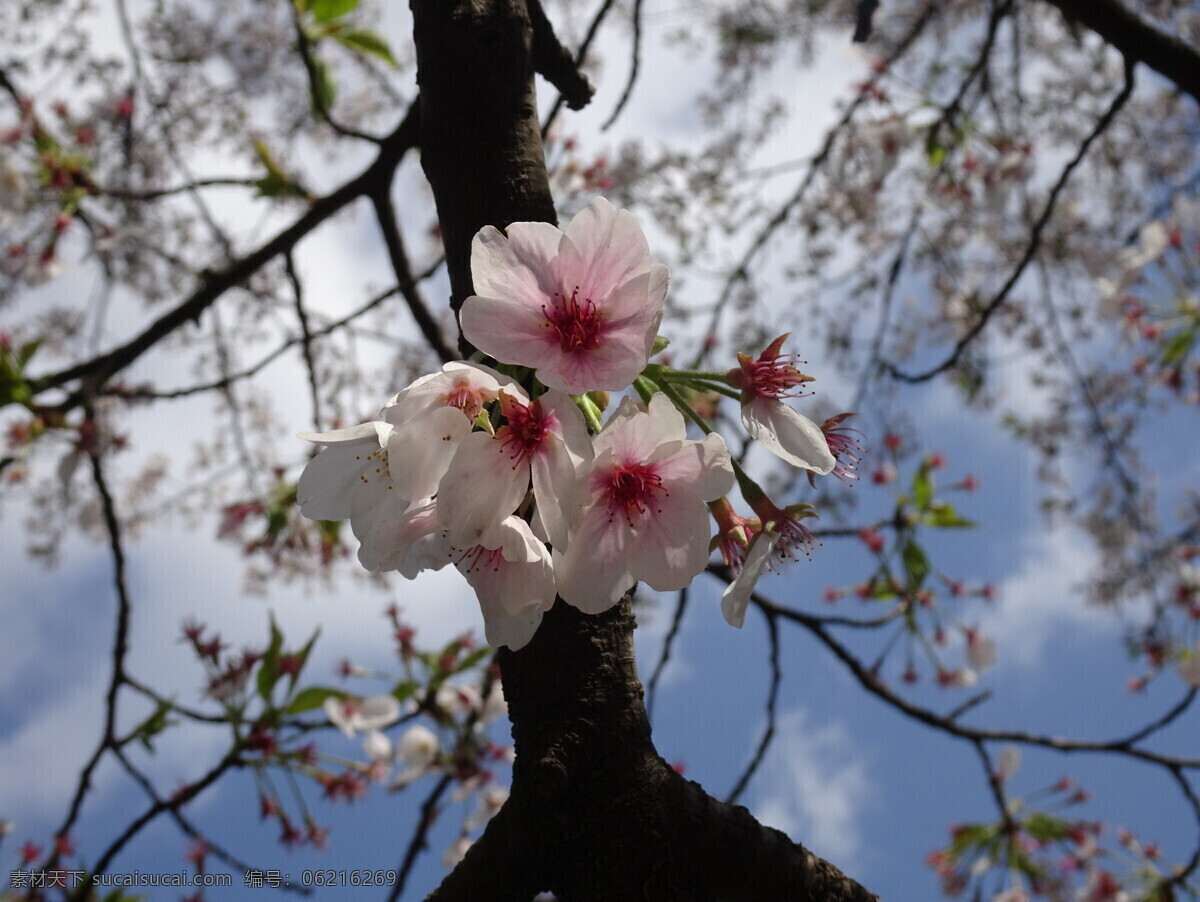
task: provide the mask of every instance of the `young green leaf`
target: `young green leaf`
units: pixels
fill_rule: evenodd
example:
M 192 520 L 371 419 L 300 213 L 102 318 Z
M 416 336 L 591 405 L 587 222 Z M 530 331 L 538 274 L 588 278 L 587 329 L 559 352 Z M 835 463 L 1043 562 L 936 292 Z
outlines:
M 337 40 L 348 48 L 356 52 L 376 57 L 395 69 L 399 67 L 399 63 L 395 58 L 387 41 L 376 32 L 368 30 L 355 30 L 335 35 Z

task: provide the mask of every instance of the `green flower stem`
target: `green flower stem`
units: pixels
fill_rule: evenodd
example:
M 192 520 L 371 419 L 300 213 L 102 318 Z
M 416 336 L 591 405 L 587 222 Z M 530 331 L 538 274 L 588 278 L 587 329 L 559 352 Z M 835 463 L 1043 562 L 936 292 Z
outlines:
M 598 406 L 588 394 L 578 396 L 574 396 L 574 400 L 583 414 L 589 430 L 592 434 L 596 434 L 600 432 L 602 427 L 601 422 L 601 412 Z

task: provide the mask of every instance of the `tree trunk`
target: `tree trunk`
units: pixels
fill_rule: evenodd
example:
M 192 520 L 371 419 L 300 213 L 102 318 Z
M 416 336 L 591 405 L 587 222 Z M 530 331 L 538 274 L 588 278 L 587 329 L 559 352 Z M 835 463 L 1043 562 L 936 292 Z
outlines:
M 599 617 L 582 614 L 558 599 L 529 645 L 517 653 L 502 649 L 499 659 L 516 752 L 511 797 L 458 866 L 429 898 L 441 902 L 528 902 L 538 892 L 550 890 L 563 902 L 707 900 L 769 902 L 875 899 L 870 893 L 778 831 L 759 825 L 746 809 L 719 802 L 669 767 L 654 749 L 633 654 L 633 618 L 629 599 Z M 485 223 L 501 228 L 514 221 L 556 221 L 544 160 L 534 92 L 533 18 L 525 0 L 412 0 L 418 68 L 422 162 L 437 204 L 456 312 L 471 291 L 470 240 Z

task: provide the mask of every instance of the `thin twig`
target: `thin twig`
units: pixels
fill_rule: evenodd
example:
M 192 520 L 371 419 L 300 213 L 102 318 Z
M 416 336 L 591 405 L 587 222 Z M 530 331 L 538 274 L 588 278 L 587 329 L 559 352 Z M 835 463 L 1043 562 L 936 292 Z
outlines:
M 764 759 L 767 751 L 776 731 L 776 710 L 782 675 L 779 657 L 779 646 L 778 627 L 774 615 L 763 609 L 770 642 L 770 657 L 771 681 L 766 704 L 766 725 L 754 755 L 725 801 L 730 804 L 735 804 Z
M 1045 207 L 1032 229 L 1022 257 L 1005 282 L 984 308 L 976 322 L 957 342 L 951 354 L 940 363 L 923 372 L 913 374 L 902 371 L 894 363 L 884 360 L 882 364 L 893 378 L 908 383 L 917 383 L 927 381 L 957 364 L 968 346 L 983 330 L 994 313 L 1001 307 L 1040 248 L 1042 234 L 1054 212 L 1059 198 L 1073 172 L 1081 163 L 1095 140 L 1106 131 L 1132 94 L 1134 87 L 1133 63 L 1126 62 L 1124 85 L 1083 142 L 1075 156 L 1067 163 L 1049 194 Z
M 452 774 L 444 773 L 422 804 L 420 810 L 420 818 L 408 845 L 397 879 L 388 897 L 388 902 L 397 902 L 404 889 L 408 877 L 419 853 L 427 847 L 426 839 L 435 817 L 435 808 L 453 779 Z
M 679 592 L 671 625 L 665 638 L 659 659 L 647 685 L 647 710 L 648 716 L 652 716 L 656 697 L 656 687 L 666 665 L 670 659 L 675 639 L 679 631 L 688 601 L 689 587 L 685 587 Z

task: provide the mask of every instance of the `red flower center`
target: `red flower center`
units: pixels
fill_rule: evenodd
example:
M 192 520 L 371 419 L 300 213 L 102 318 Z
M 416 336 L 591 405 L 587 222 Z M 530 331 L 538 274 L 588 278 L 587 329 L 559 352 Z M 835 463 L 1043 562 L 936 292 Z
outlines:
M 632 528 L 635 514 L 639 517 L 647 513 L 652 508 L 661 513 L 658 499 L 660 494 L 669 495 L 660 478 L 651 468 L 642 464 L 616 465 L 609 475 L 605 489 L 610 518 L 621 512 Z
M 496 431 L 496 436 L 513 461 L 514 469 L 522 462 L 531 458 L 541 444 L 546 440 L 550 419 L 544 413 L 538 400 L 533 401 L 529 406 L 523 405 L 502 392 L 500 396 L 501 408 L 507 423 Z
M 566 352 L 593 350 L 599 346 L 599 334 L 601 323 L 595 304 L 590 298 L 585 298 L 581 303 L 579 299 L 579 287 L 575 286 L 569 299 L 556 291 L 553 306 L 542 305 L 542 310 L 546 320 L 546 327 L 557 331 L 561 349 Z

